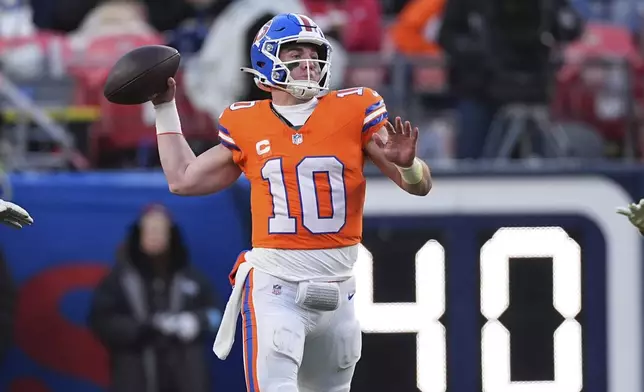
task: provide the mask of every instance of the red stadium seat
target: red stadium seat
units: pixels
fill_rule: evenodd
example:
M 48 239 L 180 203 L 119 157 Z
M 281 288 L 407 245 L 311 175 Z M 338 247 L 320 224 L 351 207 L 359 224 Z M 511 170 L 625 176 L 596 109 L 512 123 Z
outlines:
M 79 87 L 76 93 L 76 104 L 83 105 L 100 105 L 99 98 L 101 97 L 103 85 L 112 66 L 122 55 L 140 46 L 162 44 L 163 41 L 161 36 L 119 35 L 98 38 L 92 41 L 82 53 L 75 53 L 73 62 L 69 67 L 70 72 L 78 82 Z
M 129 106 L 112 104 L 103 97 L 101 89 L 99 100 L 101 108 L 101 118 L 92 126 L 90 140 L 91 150 L 91 159 L 94 163 L 98 162 L 101 154 L 123 151 L 131 151 L 143 148 L 156 148 L 156 134 L 152 116 L 146 121 L 146 108 L 142 105 Z M 181 118 L 184 136 L 190 141 L 204 141 L 214 143 L 218 141 L 215 122 L 208 114 L 197 111 L 187 98 L 181 87 L 181 73 L 177 75 L 178 90 L 175 98 Z
M 634 45 L 629 30 L 617 26 L 589 23 L 583 36 L 579 41 L 569 46 L 565 52 L 566 62 L 558 74 L 556 89 L 552 105 L 554 117 L 559 120 L 584 122 L 596 128 L 607 141 L 623 142 L 627 131 L 636 118 L 632 117 L 633 109 L 628 106 L 635 103 L 641 106 L 644 101 L 644 91 L 642 83 L 636 82 L 644 76 L 644 61 Z M 629 73 L 632 77 L 629 82 Z

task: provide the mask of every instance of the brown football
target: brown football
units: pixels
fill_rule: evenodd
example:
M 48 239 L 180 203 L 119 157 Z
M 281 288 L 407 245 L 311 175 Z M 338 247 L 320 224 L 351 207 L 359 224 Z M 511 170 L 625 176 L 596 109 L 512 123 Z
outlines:
M 141 104 L 151 100 L 156 95 L 164 92 L 167 88 L 167 78 L 175 76 L 180 64 L 180 54 L 176 49 L 162 45 L 150 45 L 137 48 L 129 52 L 119 59 L 110 71 L 104 86 L 104 95 L 108 101 L 118 104 L 127 105 Z

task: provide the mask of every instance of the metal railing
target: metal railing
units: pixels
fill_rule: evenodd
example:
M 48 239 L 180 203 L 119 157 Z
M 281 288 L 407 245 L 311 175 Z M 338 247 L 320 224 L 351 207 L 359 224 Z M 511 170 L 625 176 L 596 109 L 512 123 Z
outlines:
M 62 168 L 70 166 L 80 169 L 88 167 L 87 159 L 77 150 L 72 136 L 43 110 L 30 99 L 13 83 L 0 72 L 0 96 L 14 109 L 18 116 L 10 139 L 11 148 L 10 157 L 6 157 L 5 165 L 6 171 L 49 168 Z M 29 151 L 28 144 L 31 136 L 30 123 L 35 124 L 43 136 L 58 146 L 60 150 L 60 154 L 54 154 L 47 152 L 42 153 Z

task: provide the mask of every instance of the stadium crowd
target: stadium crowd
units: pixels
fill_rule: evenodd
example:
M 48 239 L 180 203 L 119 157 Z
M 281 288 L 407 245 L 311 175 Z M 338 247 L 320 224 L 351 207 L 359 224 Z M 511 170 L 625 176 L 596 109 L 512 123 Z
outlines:
M 558 0 L 536 24 L 527 24 L 540 2 L 520 8 L 505 7 L 503 1 L 435 0 L 386 1 L 370 0 L 170 0 L 166 1 L 136 0 L 1 0 L 0 5 L 0 75 L 5 81 L 0 91 L 2 114 L 0 159 L 8 169 L 62 167 L 83 169 L 158 166 L 153 129 L 152 109 L 149 105 L 130 107 L 108 104 L 102 96 L 102 85 L 111 66 L 123 53 L 143 44 L 168 44 L 182 52 L 178 101 L 186 134 L 195 149 L 201 152 L 219 141 L 214 130 L 218 115 L 232 102 L 266 97 L 238 68 L 249 62 L 247 49 L 258 29 L 276 13 L 290 11 L 310 14 L 334 43 L 333 87 L 364 85 L 379 90 L 393 112 L 410 118 L 421 127 L 421 154 L 437 163 L 456 159 L 549 157 L 566 158 L 641 157 L 644 87 L 641 36 L 642 3 L 626 1 Z M 481 27 L 466 21 L 474 14 L 498 19 L 489 35 L 482 34 Z M 37 159 L 34 152 L 68 159 Z M 41 117 L 54 120 L 53 126 Z

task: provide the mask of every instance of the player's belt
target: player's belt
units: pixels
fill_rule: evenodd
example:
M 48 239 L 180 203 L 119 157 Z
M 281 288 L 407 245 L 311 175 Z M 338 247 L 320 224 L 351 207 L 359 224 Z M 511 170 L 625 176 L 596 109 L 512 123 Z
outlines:
M 228 300 L 220 326 L 213 346 L 213 350 L 217 357 L 223 360 L 226 359 L 232 348 L 234 341 L 238 317 L 240 313 L 243 289 L 248 275 L 253 266 L 248 262 L 242 262 L 239 266 L 235 276 L 236 283 Z

